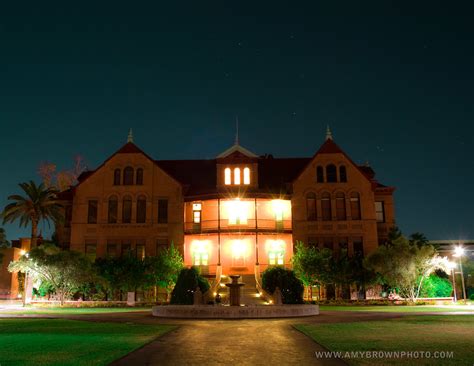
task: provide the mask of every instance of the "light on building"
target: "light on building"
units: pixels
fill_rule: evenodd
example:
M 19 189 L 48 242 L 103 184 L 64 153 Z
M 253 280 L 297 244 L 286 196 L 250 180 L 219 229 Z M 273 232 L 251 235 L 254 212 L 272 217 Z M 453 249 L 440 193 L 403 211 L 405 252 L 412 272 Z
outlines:
M 229 168 L 225 168 L 224 175 L 224 179 L 225 185 L 230 185 L 231 183 L 231 169 Z
M 202 207 L 202 204 L 200 203 L 193 203 L 193 210 L 196 211 L 201 211 Z
M 282 200 L 278 199 L 276 200 L 272 200 L 272 205 L 273 211 L 275 215 L 275 219 L 278 221 L 282 221 L 285 209 L 285 202 Z
M 22 249 L 21 251 L 20 249 L 20 255 L 22 256 L 26 254 L 26 251 Z
M 228 201 L 227 200 L 228 216 L 228 221 L 230 225 L 246 225 L 247 223 L 248 202 L 242 201 L 238 198 L 234 200 Z
M 236 185 L 240 185 L 241 181 L 241 175 L 240 168 L 235 168 L 234 171 L 234 184 Z
M 250 183 L 250 169 L 247 167 L 245 167 L 243 171 L 244 175 L 243 181 L 244 179 L 244 185 L 249 185 Z
M 239 240 L 233 240 L 232 243 L 232 254 L 233 258 L 238 259 L 245 258 L 247 255 L 247 246 L 245 241 L 243 240 L 237 239 Z
M 452 256 L 456 257 L 460 257 L 464 255 L 465 251 L 466 250 L 462 247 L 460 246 L 456 246 L 458 247 L 455 247 L 454 251 L 454 255 Z

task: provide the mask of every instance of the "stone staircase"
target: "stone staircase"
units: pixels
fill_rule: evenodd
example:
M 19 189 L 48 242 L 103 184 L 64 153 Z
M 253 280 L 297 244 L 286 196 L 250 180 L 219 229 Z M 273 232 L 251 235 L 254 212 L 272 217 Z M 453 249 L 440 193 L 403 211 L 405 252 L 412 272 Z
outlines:
M 248 305 L 265 305 L 265 301 L 256 295 L 258 294 L 256 287 L 255 275 L 242 275 L 239 282 L 246 284 L 241 289 L 241 304 Z

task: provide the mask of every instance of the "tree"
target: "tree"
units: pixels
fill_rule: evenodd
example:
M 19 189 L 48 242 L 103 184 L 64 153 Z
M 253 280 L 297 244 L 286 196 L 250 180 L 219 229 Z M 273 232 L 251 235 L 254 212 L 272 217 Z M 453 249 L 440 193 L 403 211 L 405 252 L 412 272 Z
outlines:
M 453 289 L 451 282 L 447 278 L 442 278 L 432 273 L 424 282 L 420 292 L 420 296 L 428 298 L 439 297 L 447 297 L 451 296 Z
M 0 228 L 0 248 L 5 248 L 10 247 L 10 243 L 8 241 L 6 237 L 6 233 L 4 228 Z
M 31 247 L 35 247 L 37 243 L 38 231 L 38 226 L 41 221 L 46 221 L 49 225 L 50 221 L 61 221 L 63 217 L 61 207 L 62 207 L 57 198 L 58 191 L 53 188 L 46 188 L 43 184 L 37 185 L 32 180 L 28 183 L 20 183 L 19 185 L 25 194 L 24 196 L 20 195 L 12 195 L 7 198 L 15 202 L 6 205 L 2 214 L 3 220 L 3 224 L 19 220 L 20 227 L 26 227 L 31 224 Z
M 422 233 L 418 232 L 414 232 L 416 233 L 411 234 L 409 238 L 409 241 L 411 245 L 423 246 L 424 245 L 429 245 L 429 241 L 426 236 Z
M 262 286 L 264 290 L 273 295 L 277 287 L 280 289 L 282 297 L 282 302 L 285 304 L 299 304 L 303 303 L 303 295 L 304 287 L 302 282 L 295 275 L 294 271 L 278 266 L 274 266 L 266 269 L 262 275 Z
M 448 262 L 447 258 L 442 258 L 438 256 L 433 246 L 429 245 L 420 246 L 410 244 L 409 240 L 402 236 L 395 240 L 388 246 L 381 246 L 367 257 L 364 262 L 365 267 L 374 271 L 380 275 L 385 283 L 393 288 L 397 288 L 401 296 L 413 302 L 419 297 L 420 290 L 424 280 L 437 269 L 448 271 Z
M 27 255 L 23 255 L 19 260 L 11 262 L 8 268 L 9 272 L 20 272 L 24 273 L 28 272 L 33 278 L 50 284 L 59 297 L 62 306 L 65 300 L 74 293 L 76 289 L 85 283 L 93 281 L 93 273 L 90 261 L 81 253 L 73 251 L 63 251 L 51 244 L 46 244 L 39 247 L 33 247 Z
M 318 286 L 324 285 L 330 282 L 331 271 L 330 264 L 332 253 L 329 249 L 318 250 L 318 248 L 306 246 L 302 241 L 297 241 L 295 247 L 295 252 L 292 259 L 293 269 L 297 277 L 302 281 L 304 285 L 309 286 L 317 285 Z
M 192 305 L 194 302 L 194 293 L 198 287 L 203 295 L 210 287 L 209 283 L 206 278 L 202 277 L 199 272 L 194 266 L 190 268 L 183 268 L 180 272 L 175 286 L 172 292 L 170 304 L 187 305 Z
M 165 289 L 167 293 L 168 299 L 176 283 L 180 272 L 184 265 L 182 255 L 172 242 L 170 247 L 163 251 L 156 257 L 147 257 L 146 260 L 150 275 L 152 279 L 151 280 L 154 284 Z
M 78 177 L 86 168 L 83 157 L 79 155 L 74 157 L 74 165 L 72 169 L 68 170 L 56 171 L 57 167 L 54 163 L 46 162 L 41 162 L 38 168 L 37 173 L 41 178 L 45 186 L 55 188 L 61 191 L 65 190 L 76 183 Z

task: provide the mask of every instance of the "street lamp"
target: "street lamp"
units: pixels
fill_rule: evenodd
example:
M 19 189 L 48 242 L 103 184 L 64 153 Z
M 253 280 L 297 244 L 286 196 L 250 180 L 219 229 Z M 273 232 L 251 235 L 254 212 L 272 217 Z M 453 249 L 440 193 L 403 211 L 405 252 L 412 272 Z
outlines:
M 460 246 L 455 247 L 455 248 L 453 257 L 457 257 L 459 261 L 460 271 L 461 276 L 463 293 L 463 298 L 465 302 L 466 300 L 466 292 L 464 278 L 463 273 L 463 269 L 462 265 L 461 258 L 464 254 L 465 253 L 465 249 L 461 246 Z
M 455 278 L 455 272 L 456 264 L 457 263 L 449 261 L 451 262 L 448 262 L 448 267 L 451 269 L 453 286 L 453 302 L 456 303 L 457 301 L 456 287 Z

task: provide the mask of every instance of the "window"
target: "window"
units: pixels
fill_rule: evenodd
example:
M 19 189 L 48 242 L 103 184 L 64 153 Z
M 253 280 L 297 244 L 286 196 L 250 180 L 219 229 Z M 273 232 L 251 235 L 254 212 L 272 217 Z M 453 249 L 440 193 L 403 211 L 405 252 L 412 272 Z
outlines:
M 381 223 L 385 222 L 384 201 L 376 201 L 375 204 L 376 218 L 377 222 L 381 222 Z
M 231 169 L 229 168 L 225 168 L 224 175 L 224 179 L 225 185 L 230 185 L 231 183 Z
M 244 185 L 249 185 L 250 183 L 250 169 L 247 167 L 245 167 L 243 171 L 244 177 Z
M 322 220 L 324 221 L 328 221 L 332 220 L 331 202 L 331 198 L 329 193 L 323 193 L 321 200 L 322 216 Z
M 97 255 L 96 251 L 97 245 L 96 243 L 87 243 L 86 241 L 85 248 L 85 253 L 86 257 L 90 259 L 91 261 L 95 261 Z
M 121 249 L 121 254 L 122 256 L 126 255 L 130 255 L 131 253 L 132 248 L 131 243 L 129 240 L 125 240 L 122 242 Z
M 323 183 L 324 181 L 324 177 L 323 168 L 322 166 L 318 166 L 317 169 L 317 183 Z
M 347 256 L 348 254 L 348 238 L 346 237 L 340 237 L 339 240 L 339 252 L 341 256 Z
M 168 199 L 159 199 L 158 202 L 158 223 L 167 223 L 168 221 Z
M 235 168 L 234 171 L 234 184 L 236 185 L 240 185 L 241 183 L 241 175 L 240 168 Z
M 336 212 L 337 220 L 343 221 L 346 220 L 346 212 L 345 197 L 344 193 L 341 192 L 336 194 Z
M 145 257 L 145 242 L 142 240 L 138 241 L 137 240 L 136 247 L 136 257 L 139 259 L 143 260 Z
M 229 215 L 228 224 L 231 225 L 247 225 L 247 207 L 248 209 L 246 202 L 245 202 L 238 200 L 228 201 L 228 209 Z
M 132 200 L 130 196 L 125 196 L 123 199 L 122 218 L 122 222 L 125 223 L 131 223 L 132 209 Z
M 193 203 L 193 207 L 192 205 L 193 211 L 193 220 L 194 228 L 196 229 L 200 229 L 201 225 L 201 221 L 202 205 L 201 203 Z
M 117 252 L 117 247 L 118 245 L 114 242 L 109 242 L 108 240 L 107 245 L 107 256 L 110 257 L 116 257 L 118 253 Z
M 361 218 L 360 199 L 359 193 L 355 192 L 354 191 L 351 195 L 350 201 L 351 205 L 351 214 L 352 220 L 360 220 Z
M 87 220 L 88 224 L 96 224 L 97 222 L 98 205 L 98 201 L 96 200 L 89 200 L 88 203 L 88 218 Z
M 331 164 L 326 167 L 326 176 L 327 182 L 332 183 L 338 182 L 337 181 L 337 170 L 335 165 Z
M 136 172 L 136 184 L 139 185 L 143 185 L 143 170 L 142 168 L 138 168 Z
M 115 182 L 112 184 L 116 185 L 120 185 L 121 175 L 121 170 L 119 169 L 115 169 L 114 172 L 114 178 L 113 182 Z
M 124 169 L 123 178 L 123 184 L 126 185 L 133 185 L 134 169 L 131 167 L 127 167 Z
M 347 176 L 346 167 L 344 166 L 340 166 L 339 168 L 339 172 L 340 182 L 347 182 Z
M 168 249 L 168 239 L 166 238 L 160 238 L 156 240 L 156 255 L 158 255 Z
M 316 195 L 316 194 L 311 192 L 306 195 L 306 199 L 307 219 L 309 221 L 316 221 L 317 217 Z
M 108 223 L 117 223 L 118 213 L 118 200 L 117 196 L 112 196 L 109 198 L 108 207 Z
M 136 215 L 136 222 L 139 223 L 145 223 L 146 221 L 146 197 L 142 195 L 138 197 L 137 201 L 137 205 L 136 210 L 137 210 Z
M 357 238 L 353 238 L 353 242 L 354 256 L 359 257 L 363 257 L 364 255 L 363 245 L 363 241 L 362 237 L 355 237 Z
M 269 265 L 283 265 L 284 263 L 285 248 L 285 244 L 283 240 L 272 240 L 268 254 L 269 256 Z

